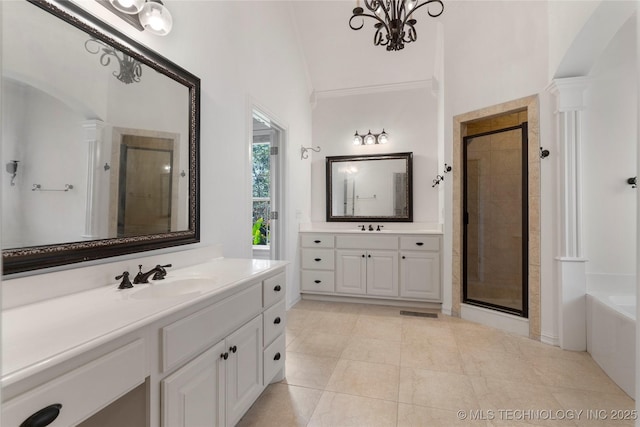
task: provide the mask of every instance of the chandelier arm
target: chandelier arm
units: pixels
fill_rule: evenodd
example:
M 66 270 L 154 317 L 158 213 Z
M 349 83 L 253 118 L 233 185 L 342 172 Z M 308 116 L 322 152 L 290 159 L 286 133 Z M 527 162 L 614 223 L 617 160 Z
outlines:
M 440 0 L 427 0 L 426 2 L 419 4 L 410 11 L 405 17 L 405 19 L 403 23 L 404 24 L 416 10 L 426 5 L 428 5 L 432 3 L 436 3 L 440 5 L 440 10 L 439 12 L 434 14 L 429 9 L 428 12 L 429 16 L 432 17 L 437 17 L 441 15 L 443 13 L 444 9 L 444 5 L 442 1 Z
M 387 22 L 391 22 L 391 17 L 389 14 L 389 9 L 391 9 L 389 2 L 395 0 L 388 0 L 386 6 L 383 0 L 364 0 L 365 5 L 374 15 L 365 15 L 373 18 L 377 20 L 384 25 L 388 33 L 389 29 Z M 378 3 L 383 10 L 385 19 L 380 18 L 376 13 L 376 7 L 373 6 Z
M 354 18 L 359 17 L 367 17 L 372 18 L 376 20 L 384 26 L 387 30 L 388 32 L 388 27 L 386 23 L 376 15 L 374 13 L 374 15 L 362 13 L 363 14 L 354 15 L 350 18 L 349 23 L 350 28 L 354 30 L 358 30 L 362 28 L 364 25 L 364 19 L 362 23 L 359 27 L 354 27 L 351 22 Z

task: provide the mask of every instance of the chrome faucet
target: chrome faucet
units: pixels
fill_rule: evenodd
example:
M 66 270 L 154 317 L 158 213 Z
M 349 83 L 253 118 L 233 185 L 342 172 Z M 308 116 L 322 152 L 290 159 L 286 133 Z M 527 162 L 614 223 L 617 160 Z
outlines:
M 142 273 L 142 265 L 139 265 L 139 271 L 135 277 L 133 283 L 136 284 L 140 284 L 149 283 L 148 281 L 149 277 L 153 274 L 152 280 L 163 280 L 167 274 L 166 267 L 172 267 L 171 263 L 166 265 L 157 265 L 152 269 L 145 273 Z

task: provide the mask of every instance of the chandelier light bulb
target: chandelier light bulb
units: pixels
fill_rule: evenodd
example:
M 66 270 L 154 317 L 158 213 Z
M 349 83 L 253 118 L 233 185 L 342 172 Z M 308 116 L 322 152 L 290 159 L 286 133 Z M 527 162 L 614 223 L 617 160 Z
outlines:
M 109 0 L 112 6 L 119 11 L 124 13 L 133 15 L 139 13 L 142 9 L 145 3 L 145 0 Z

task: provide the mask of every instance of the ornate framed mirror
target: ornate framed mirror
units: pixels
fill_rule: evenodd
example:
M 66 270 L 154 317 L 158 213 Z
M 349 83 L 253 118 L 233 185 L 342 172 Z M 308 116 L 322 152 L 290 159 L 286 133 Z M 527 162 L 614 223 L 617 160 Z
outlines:
M 7 164 L 3 178 L 2 227 L 3 275 L 199 242 L 199 158 L 200 80 L 193 74 L 114 29 L 70 1 L 28 0 L 2 3 L 2 50 L 3 158 Z
M 412 166 L 413 152 L 378 155 L 340 156 L 326 157 L 326 222 L 361 222 L 366 221 L 413 222 L 413 203 Z

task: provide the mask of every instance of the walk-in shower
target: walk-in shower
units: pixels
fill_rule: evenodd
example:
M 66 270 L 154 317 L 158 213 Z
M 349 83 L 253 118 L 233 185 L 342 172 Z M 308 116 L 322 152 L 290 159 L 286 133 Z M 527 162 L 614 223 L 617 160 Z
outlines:
M 463 151 L 464 170 L 463 217 L 463 299 L 465 303 L 502 311 L 528 318 L 528 155 L 527 122 L 518 125 L 468 136 L 464 138 Z

